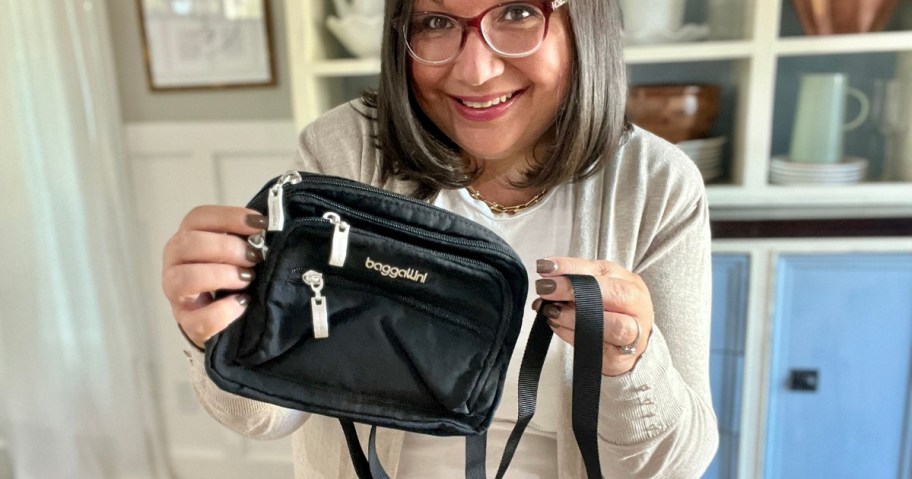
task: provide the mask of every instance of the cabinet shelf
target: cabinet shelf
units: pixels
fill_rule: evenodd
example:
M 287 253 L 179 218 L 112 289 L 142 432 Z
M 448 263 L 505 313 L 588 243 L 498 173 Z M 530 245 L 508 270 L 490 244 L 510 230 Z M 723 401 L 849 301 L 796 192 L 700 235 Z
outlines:
M 749 207 L 785 206 L 792 205 L 805 207 L 812 206 L 819 207 L 824 206 L 839 207 L 874 206 L 880 205 L 907 206 L 912 198 L 912 185 L 898 182 L 871 182 L 849 185 L 768 185 L 749 189 L 732 185 L 707 185 L 707 193 L 711 205 L 720 206 Z
M 883 33 L 853 34 L 786 38 L 779 40 L 774 46 L 774 51 L 781 56 L 819 55 L 834 54 L 880 52 L 905 51 L 912 50 L 912 32 L 885 32 Z
M 628 46 L 624 50 L 626 64 L 634 64 L 679 62 L 744 59 L 752 56 L 754 47 L 751 41 L 720 41 L 718 42 L 699 42 L 679 44 L 673 44 L 650 46 Z

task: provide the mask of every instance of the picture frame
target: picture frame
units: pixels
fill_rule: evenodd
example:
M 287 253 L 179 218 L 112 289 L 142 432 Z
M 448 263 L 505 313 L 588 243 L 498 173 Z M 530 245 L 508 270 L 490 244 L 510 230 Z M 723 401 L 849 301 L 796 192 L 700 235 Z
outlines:
M 276 70 L 272 43 L 271 18 L 268 0 L 136 0 L 139 13 L 144 58 L 149 88 L 155 91 L 264 87 L 276 85 Z

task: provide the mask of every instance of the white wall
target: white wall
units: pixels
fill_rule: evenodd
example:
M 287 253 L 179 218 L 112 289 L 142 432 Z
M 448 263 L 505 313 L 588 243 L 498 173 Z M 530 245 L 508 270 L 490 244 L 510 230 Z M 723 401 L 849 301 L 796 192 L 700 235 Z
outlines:
M 134 202 L 141 240 L 146 293 L 154 310 L 159 354 L 159 395 L 163 401 L 163 413 L 170 457 L 179 478 L 217 477 L 221 479 L 264 478 L 288 478 L 292 476 L 290 440 L 263 442 L 248 441 L 218 424 L 198 405 L 188 379 L 183 339 L 176 328 L 160 286 L 162 248 L 187 211 L 199 204 L 227 204 L 243 206 L 268 180 L 293 167 L 297 135 L 290 120 L 269 122 L 173 123 L 136 123 L 127 125 L 127 143 L 132 169 Z

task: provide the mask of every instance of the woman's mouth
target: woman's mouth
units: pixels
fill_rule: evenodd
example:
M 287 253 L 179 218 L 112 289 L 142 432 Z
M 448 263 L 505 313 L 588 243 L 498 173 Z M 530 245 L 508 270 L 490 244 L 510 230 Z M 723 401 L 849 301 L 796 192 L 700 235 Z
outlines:
M 484 109 L 504 103 L 513 98 L 515 93 L 509 93 L 511 94 L 504 95 L 485 102 L 476 102 L 464 100 L 459 100 L 462 104 L 470 108 L 477 109 Z
M 452 97 L 455 101 L 456 109 L 464 118 L 474 121 L 489 121 L 497 119 L 505 115 L 508 110 L 525 91 L 525 89 L 490 98 L 476 97 L 472 99 L 457 97 Z

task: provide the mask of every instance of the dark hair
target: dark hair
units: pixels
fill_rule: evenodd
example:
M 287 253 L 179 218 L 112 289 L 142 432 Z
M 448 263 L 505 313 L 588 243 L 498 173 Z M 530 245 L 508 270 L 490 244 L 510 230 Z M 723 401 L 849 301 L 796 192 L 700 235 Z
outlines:
M 616 153 L 628 127 L 625 116 L 627 90 L 621 38 L 620 13 L 615 0 L 569 0 L 563 8 L 569 8 L 570 28 L 575 54 L 571 64 L 571 84 L 554 121 L 554 143 L 546 151 L 547 156 L 527 170 L 525 180 L 514 186 L 549 188 L 568 180 L 577 181 L 593 174 Z M 386 0 L 379 88 L 365 92 L 361 99 L 370 109 L 376 143 L 381 152 L 381 174 L 386 180 L 392 176 L 417 183 L 416 197 L 429 198 L 440 190 L 467 186 L 481 173 L 467 167 L 459 152 L 459 147 L 436 127 L 420 108 L 412 90 L 409 70 L 410 60 L 403 35 L 397 25 L 411 14 L 415 0 Z

